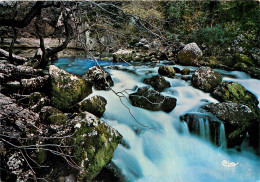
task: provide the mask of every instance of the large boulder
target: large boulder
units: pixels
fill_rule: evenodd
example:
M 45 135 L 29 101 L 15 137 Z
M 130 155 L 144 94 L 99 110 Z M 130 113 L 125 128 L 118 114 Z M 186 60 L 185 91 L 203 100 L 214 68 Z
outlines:
M 222 75 L 219 73 L 214 71 L 209 67 L 200 67 L 200 68 L 196 70 L 192 77 L 192 84 L 196 87 L 204 91 L 209 92 L 213 91 L 215 87 L 217 87 L 220 83 L 222 80 Z
M 201 50 L 196 43 L 190 43 L 186 45 L 185 46 L 179 53 L 178 52 L 177 58 L 180 63 L 180 64 L 187 65 L 194 65 L 198 66 L 200 65 L 199 60 L 202 56 L 202 52 Z
M 143 88 L 138 88 L 137 92 L 129 95 L 129 98 L 133 106 L 141 107 L 142 108 L 153 111 L 159 111 L 161 110 L 165 112 L 170 112 L 175 108 L 177 100 L 176 98 L 165 96 L 162 95 L 158 92 L 154 90 L 149 87 L 141 87 Z
M 106 99 L 104 97 L 100 96 L 94 96 L 78 103 L 78 110 L 82 111 L 86 111 L 91 113 L 98 117 L 102 117 L 105 111 L 105 107 L 107 103 Z
M 212 103 L 202 106 L 202 108 L 216 116 L 219 119 L 224 122 L 226 135 L 227 135 L 227 143 L 228 147 L 233 147 L 241 144 L 247 132 L 248 132 L 251 138 L 257 138 L 258 136 L 258 142 L 259 140 L 259 133 L 256 135 L 255 129 L 259 131 L 259 118 L 257 118 L 253 112 L 248 106 L 231 102 L 224 102 L 222 103 L 218 103 L 216 104 Z M 258 130 L 257 128 L 258 125 Z
M 164 90 L 165 89 L 170 87 L 170 83 L 166 80 L 165 79 L 165 78 L 159 75 L 155 75 L 157 76 L 153 76 L 149 78 L 146 78 L 142 81 L 146 84 L 150 85 L 156 90 L 160 92 Z
M 85 80 L 93 85 L 95 89 L 100 90 L 105 90 L 109 89 L 109 87 L 114 85 L 112 78 L 109 73 L 108 73 L 102 69 L 97 67 L 98 66 L 95 66 L 91 68 L 83 75 L 83 79 L 85 79 Z
M 119 143 L 122 139 L 122 137 L 117 131 L 101 120 L 95 116 L 87 112 L 84 112 L 69 121 L 74 125 L 75 130 L 74 139 L 68 140 L 68 145 L 74 146 L 71 152 L 75 157 L 77 164 L 81 167 L 77 177 L 77 181 L 91 181 L 111 159 L 114 151 Z
M 161 66 L 160 68 L 159 66 L 158 73 L 161 75 L 166 76 L 170 78 L 173 78 L 175 74 L 175 71 L 173 67 L 167 66 Z
M 119 62 L 132 61 L 133 59 L 133 52 L 134 51 L 130 50 L 119 49 L 117 52 L 113 53 L 113 62 Z
M 258 101 L 255 95 L 250 92 L 251 91 L 246 90 L 246 88 L 240 84 L 236 82 L 230 82 L 224 81 L 219 84 L 212 93 L 212 96 L 221 101 L 224 102 L 230 101 L 233 102 L 246 105 L 250 107 L 251 109 L 256 110 L 257 110 Z
M 91 93 L 92 93 L 92 89 L 90 84 L 85 80 L 81 78 L 71 74 L 53 65 L 52 64 L 49 68 L 49 72 L 51 77 L 51 102 L 53 106 L 62 111 L 70 111 L 71 107 L 82 100 Z

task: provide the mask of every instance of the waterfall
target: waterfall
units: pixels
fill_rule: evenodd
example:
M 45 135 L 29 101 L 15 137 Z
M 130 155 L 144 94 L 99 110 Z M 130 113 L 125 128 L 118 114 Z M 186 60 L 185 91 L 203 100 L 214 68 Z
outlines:
M 137 121 L 152 128 L 148 129 L 141 126 L 129 115 L 129 110 L 125 107 L 123 107 L 118 97 L 110 90 L 102 91 L 98 90 L 94 90 L 90 97 L 94 95 L 100 95 L 106 98 L 107 102 L 105 114 L 102 119 L 111 126 L 119 131 L 122 135 L 127 146 L 120 144 L 115 151 L 112 160 L 121 171 L 126 180 L 130 182 L 153 182 L 192 181 L 199 182 L 238 181 L 260 181 L 259 171 L 260 161 L 259 157 L 251 153 L 246 152 L 242 150 L 241 152 L 232 151 L 232 156 L 213 144 L 193 135 L 189 135 L 188 123 L 179 121 L 180 116 L 194 110 L 202 105 L 202 99 L 212 102 L 218 102 L 209 95 L 209 94 L 194 88 L 189 83 L 177 78 L 169 79 L 172 87 L 166 90 L 173 92 L 162 92 L 162 94 L 167 94 L 177 98 L 177 104 L 175 109 L 169 113 L 165 113 L 161 111 L 152 112 L 141 108 L 134 107 L 128 102 L 124 100 L 124 104 L 131 110 Z M 132 69 L 137 74 L 134 74 L 120 70 L 109 70 L 115 83 L 113 89 L 117 91 L 122 91 L 126 89 L 130 89 L 129 94 L 133 92 L 133 88 L 144 86 L 143 79 L 157 73 L 157 70 L 160 65 L 144 66 L 125 66 L 126 69 Z M 210 138 L 220 144 L 222 148 L 226 147 L 225 129 L 223 123 L 213 123 L 215 127 L 211 127 L 212 123 L 202 116 L 204 119 L 188 120 L 192 123 L 197 135 L 201 135 L 208 139 Z M 223 161 L 227 161 L 231 164 L 240 162 L 237 166 L 229 167 L 223 166 Z M 260 85 L 260 81 L 256 81 L 256 85 Z M 216 131 L 209 131 L 214 128 L 216 128 Z M 181 129 L 182 135 L 178 134 Z M 247 82 L 252 82 L 250 78 Z M 254 90 L 260 94 L 259 90 Z
M 219 146 L 223 149 L 227 148 L 226 137 L 224 125 L 225 124 L 221 123 L 219 129 Z
M 206 138 L 205 135 L 206 137 L 206 132 L 204 123 L 204 119 L 203 118 L 199 118 L 199 124 L 198 122 L 199 126 L 199 133 L 201 137 L 206 139 Z

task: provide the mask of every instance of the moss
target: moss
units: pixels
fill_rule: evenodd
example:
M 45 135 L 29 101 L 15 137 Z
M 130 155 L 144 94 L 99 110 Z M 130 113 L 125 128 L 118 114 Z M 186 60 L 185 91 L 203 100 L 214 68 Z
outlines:
M 234 57 L 234 61 L 237 63 L 244 63 L 249 66 L 254 66 L 254 62 L 247 56 L 244 54 L 236 53 Z
M 244 63 L 238 62 L 240 63 L 236 63 L 234 66 L 235 69 L 243 71 L 247 71 L 248 70 L 248 66 Z
M 29 106 L 33 106 L 34 105 L 38 102 L 39 102 L 42 97 L 43 97 L 41 93 L 37 92 L 35 92 L 29 95 Z
M 61 75 L 57 78 L 52 77 L 52 83 L 51 81 L 52 89 L 52 94 L 51 101 L 53 106 L 61 110 L 62 111 L 68 112 L 72 109 L 70 107 L 74 105 L 79 102 L 91 93 L 92 93 L 92 90 L 90 84 L 89 84 L 84 80 L 80 78 L 76 79 L 77 80 L 72 80 L 70 74 L 63 74 L 65 75 Z
M 120 135 L 116 136 L 111 136 L 111 128 L 104 123 L 103 123 L 98 119 L 96 118 L 95 124 L 90 124 L 87 122 L 81 122 L 81 127 L 75 132 L 76 138 L 73 142 L 75 146 L 75 151 L 74 155 L 76 158 L 78 164 L 85 168 L 85 173 L 80 175 L 79 180 L 89 181 L 97 175 L 103 167 L 105 165 L 111 160 L 114 151 L 122 138 Z
M 196 55 L 191 53 L 192 52 L 186 52 L 182 51 L 178 54 L 177 58 L 180 62 L 181 64 L 188 65 L 194 65 L 194 59 L 196 59 Z
M 219 63 L 217 59 L 214 57 L 208 57 L 204 58 L 202 61 L 201 59 L 201 64 L 205 66 L 210 66 L 208 67 L 214 68 L 218 67 Z
M 46 152 L 45 150 L 39 149 L 39 151 L 37 153 L 37 157 L 36 162 L 40 165 L 42 165 L 44 161 L 45 161 L 47 157 Z
M 101 117 L 105 111 L 105 107 L 107 103 L 106 99 L 103 97 L 99 96 L 95 96 L 93 97 L 92 97 L 83 101 L 80 103 L 79 104 L 80 110 L 83 111 L 87 111 L 95 115 L 96 116 Z

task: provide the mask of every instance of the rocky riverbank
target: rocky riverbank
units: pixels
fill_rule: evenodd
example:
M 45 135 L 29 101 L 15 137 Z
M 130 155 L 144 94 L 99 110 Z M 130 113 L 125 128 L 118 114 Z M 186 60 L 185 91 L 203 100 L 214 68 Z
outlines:
M 111 159 L 116 148 L 122 137 L 117 131 L 98 118 L 103 115 L 105 110 L 106 100 L 100 97 L 94 97 L 82 102 L 81 101 L 92 92 L 92 83 L 58 68 L 52 65 L 44 72 L 40 69 L 35 69 L 31 66 L 17 65 L 11 64 L 5 59 L 1 57 L 0 64 L 1 83 L 0 108 L 1 134 L 0 148 L 1 154 L 1 178 L 5 181 L 27 181 L 40 179 L 44 179 L 50 181 L 89 181 L 94 178 Z

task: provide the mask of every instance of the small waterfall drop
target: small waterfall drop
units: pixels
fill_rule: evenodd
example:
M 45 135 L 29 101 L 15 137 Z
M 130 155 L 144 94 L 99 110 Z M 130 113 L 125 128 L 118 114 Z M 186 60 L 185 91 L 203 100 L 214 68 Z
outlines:
M 219 146 L 223 149 L 227 148 L 226 137 L 224 125 L 225 124 L 221 123 L 219 129 Z

